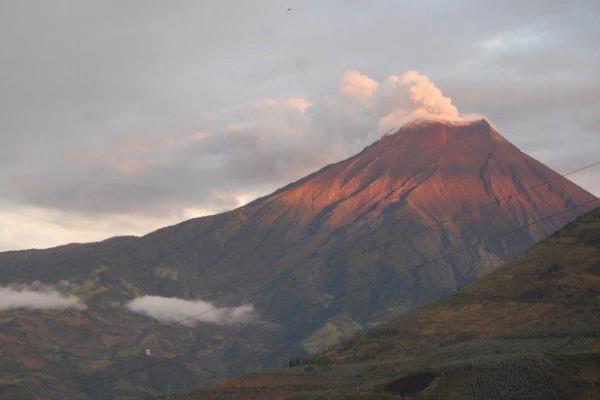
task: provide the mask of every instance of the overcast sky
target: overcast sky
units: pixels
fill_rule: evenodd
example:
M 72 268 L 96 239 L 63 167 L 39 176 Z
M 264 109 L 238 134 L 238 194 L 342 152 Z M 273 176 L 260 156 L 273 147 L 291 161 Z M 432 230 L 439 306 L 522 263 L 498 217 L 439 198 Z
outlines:
M 231 209 L 328 163 L 349 156 L 422 109 L 414 90 L 422 90 L 439 101 L 431 106 L 462 115 L 483 114 L 515 145 L 562 173 L 600 158 L 600 3 L 596 1 L 281 1 L 51 1 L 0 0 L 0 250 L 50 246 L 68 242 L 96 240 L 114 235 L 139 234 L 195 216 Z M 596 195 L 600 194 L 600 171 L 596 168 L 572 178 Z

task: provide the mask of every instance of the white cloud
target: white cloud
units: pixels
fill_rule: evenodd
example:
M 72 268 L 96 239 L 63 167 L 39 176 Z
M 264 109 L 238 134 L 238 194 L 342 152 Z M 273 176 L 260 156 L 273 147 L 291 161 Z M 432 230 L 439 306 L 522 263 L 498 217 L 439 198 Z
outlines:
M 443 95 L 441 90 L 426 76 L 419 74 L 417 71 L 411 70 L 399 77 L 401 83 L 410 87 L 410 96 L 417 109 L 413 111 L 414 115 L 429 117 L 436 117 L 455 120 L 460 119 L 457 108 L 453 105 L 451 99 Z
M 0 214 L 1 227 L 0 232 L 0 251 L 19 249 L 44 248 L 69 243 L 98 241 L 118 234 L 141 235 L 165 226 L 174 224 L 189 219 L 214 213 L 219 208 L 183 207 L 156 215 L 133 215 L 125 213 L 114 213 L 109 217 L 93 214 L 87 214 L 33 206 L 2 202 Z M 232 199 L 233 205 L 244 204 L 253 197 L 240 195 Z
M 355 70 L 349 70 L 344 74 L 340 88 L 340 92 L 346 97 L 362 100 L 366 100 L 376 92 L 380 84 L 375 80 Z
M 80 309 L 84 309 L 85 305 L 77 297 L 61 293 L 55 287 L 45 285 L 37 282 L 30 285 L 15 285 L 6 287 L 0 287 L 0 310 L 7 310 L 23 308 L 30 309 L 65 309 L 69 308 Z
M 126 307 L 133 312 L 145 315 L 166 323 L 180 323 L 184 325 L 192 326 L 201 322 L 222 325 L 249 322 L 256 319 L 256 314 L 252 305 L 244 305 L 237 307 L 227 307 L 219 308 L 208 302 L 200 300 L 188 300 L 172 297 L 150 296 L 143 296 L 132 300 L 126 304 Z

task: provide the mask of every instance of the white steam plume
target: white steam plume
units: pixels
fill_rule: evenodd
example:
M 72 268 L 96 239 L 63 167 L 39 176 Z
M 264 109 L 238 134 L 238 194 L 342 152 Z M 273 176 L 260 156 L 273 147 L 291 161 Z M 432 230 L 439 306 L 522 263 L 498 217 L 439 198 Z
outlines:
M 188 326 L 192 326 L 200 322 L 222 325 L 233 324 L 243 322 L 249 322 L 257 318 L 252 305 L 244 305 L 237 307 L 229 307 L 217 308 L 211 303 L 199 300 L 187 300 L 173 297 L 151 296 L 144 296 L 133 299 L 125 305 L 130 311 L 148 316 L 166 323 L 180 323 Z
M 444 96 L 441 90 L 425 75 L 421 75 L 416 71 L 412 70 L 407 72 L 400 77 L 401 82 L 410 87 L 410 96 L 417 108 L 414 113 L 449 119 L 453 120 L 457 120 L 461 119 L 457 109 L 452 103 L 451 99 Z
M 380 117 L 378 125 L 382 131 L 397 127 L 413 119 L 419 118 L 458 121 L 464 120 L 450 98 L 444 96 L 442 92 L 427 76 L 419 74 L 417 71 L 411 70 L 399 76 L 395 75 L 389 76 L 386 82 L 387 95 L 382 102 L 387 108 L 393 110 Z
M 331 118 L 349 118 L 347 114 L 352 114 L 353 124 L 362 114 L 364 120 L 372 119 L 376 121 L 379 132 L 383 132 L 397 128 L 409 121 L 417 118 L 456 121 L 464 120 L 450 98 L 446 97 L 442 92 L 428 77 L 413 70 L 408 71 L 400 75 L 391 75 L 385 80 L 380 82 L 355 70 L 350 70 L 345 73 L 342 79 L 339 92 L 339 96 L 331 98 L 329 102 L 315 102 L 314 111 L 318 113 L 320 107 L 326 107 L 327 111 L 321 111 L 321 114 L 326 114 Z M 331 103 L 338 104 L 332 108 Z
M 7 310 L 24 308 L 27 309 L 65 309 L 69 308 L 80 309 L 85 309 L 85 306 L 78 297 L 61 293 L 55 287 L 42 284 L 37 281 L 30 285 L 15 285 L 6 287 L 0 287 L 0 310 Z

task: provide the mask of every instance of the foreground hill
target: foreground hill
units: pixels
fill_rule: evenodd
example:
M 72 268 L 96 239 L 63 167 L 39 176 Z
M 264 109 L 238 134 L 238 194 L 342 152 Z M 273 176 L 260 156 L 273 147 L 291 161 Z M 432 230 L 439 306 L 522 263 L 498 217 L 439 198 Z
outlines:
M 454 287 L 483 276 L 588 210 L 593 196 L 509 144 L 486 120 L 457 123 L 419 120 L 409 124 L 369 146 L 356 156 L 329 166 L 245 206 L 226 213 L 192 220 L 139 237 L 122 237 L 91 244 L 73 244 L 51 249 L 0 253 L 0 285 L 29 284 L 38 281 L 51 286 L 67 279 L 66 293 L 79 296 L 88 307 L 84 310 L 48 311 L 7 310 L 0 312 L 0 387 L 21 398 L 90 398 L 135 397 L 197 387 L 223 377 L 270 365 L 282 358 L 281 347 L 297 352 L 311 351 L 322 345 L 331 345 L 352 333 L 395 314 L 406 312 Z M 260 323 L 240 334 L 240 326 L 204 322 L 168 325 L 125 308 L 124 303 L 144 295 L 211 302 L 220 307 L 253 306 Z M 529 226 L 487 243 L 480 240 L 524 225 Z M 566 210 L 553 218 L 544 217 Z M 178 313 L 172 306 L 165 312 Z
M 181 400 L 204 399 L 448 399 L 528 399 L 600 399 L 600 207 L 535 246 L 515 261 L 461 289 L 455 294 L 357 336 L 339 347 L 310 358 L 291 362 L 296 366 L 281 372 L 250 376 L 223 384 L 213 390 L 182 396 Z

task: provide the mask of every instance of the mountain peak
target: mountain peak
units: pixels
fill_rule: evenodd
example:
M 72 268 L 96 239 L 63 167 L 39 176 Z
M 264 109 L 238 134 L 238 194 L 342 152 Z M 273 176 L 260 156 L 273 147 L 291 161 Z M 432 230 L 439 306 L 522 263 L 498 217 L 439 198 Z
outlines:
M 467 130 L 476 131 L 482 134 L 490 134 L 501 135 L 486 118 L 454 120 L 435 118 L 424 118 L 420 117 L 409 121 L 400 127 L 395 133 L 410 131 L 415 131 L 422 132 L 437 129 L 446 129 L 454 131 L 459 130 Z
M 491 125 L 485 117 L 478 118 L 462 119 L 459 120 L 455 119 L 450 119 L 430 117 L 416 117 L 403 125 L 402 127 L 413 126 L 441 125 L 448 126 L 465 126 L 482 125 L 487 126 L 491 129 Z
M 457 157 L 463 158 L 465 154 L 487 154 L 499 146 L 509 146 L 517 149 L 498 132 L 486 118 L 458 120 L 452 120 L 425 118 L 418 118 L 408 122 L 395 131 L 385 135 L 367 150 L 372 151 L 376 148 L 382 152 L 387 152 L 394 148 L 401 149 L 403 153 L 418 153 L 420 158 L 428 154 L 437 159 L 441 152 L 454 152 Z

